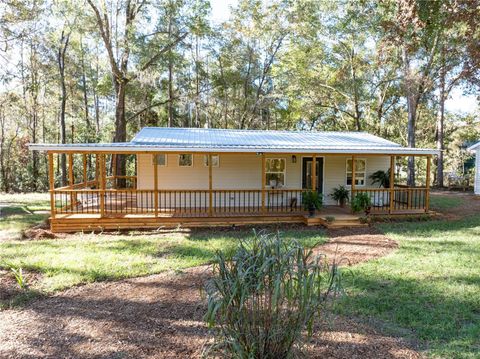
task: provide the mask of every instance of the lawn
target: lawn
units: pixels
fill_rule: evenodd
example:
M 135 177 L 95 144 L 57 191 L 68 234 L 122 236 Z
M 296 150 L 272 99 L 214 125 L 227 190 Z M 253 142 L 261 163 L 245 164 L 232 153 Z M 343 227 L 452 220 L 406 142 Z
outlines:
M 26 194 L 0 194 L 0 239 L 19 238 L 21 234 L 21 230 L 41 222 L 48 217 L 48 213 L 44 213 L 50 210 L 50 206 L 49 195 L 46 193 L 30 193 Z
M 424 352 L 433 357 L 452 358 L 480 358 L 480 216 L 474 208 L 470 215 L 458 220 L 443 221 L 437 220 L 413 222 L 375 224 L 379 230 L 399 242 L 399 249 L 385 257 L 351 267 L 351 275 L 345 276 L 344 285 L 347 295 L 338 302 L 338 311 L 343 314 L 367 318 L 382 331 L 407 337 L 416 341 Z M 211 262 L 217 250 L 232 250 L 240 239 L 253 235 L 252 229 L 240 228 L 233 230 L 184 230 L 142 233 L 78 234 L 52 240 L 26 241 L 18 239 L 18 232 L 36 220 L 34 211 L 48 208 L 47 196 L 25 196 L 0 197 L 0 203 L 7 203 L 0 224 L 0 253 L 0 259 L 42 274 L 32 289 L 47 294 L 79 284 L 147 275 L 168 270 L 178 270 Z M 285 226 L 281 231 L 285 238 L 297 238 L 309 248 L 327 240 L 326 232 L 316 229 Z M 463 197 L 434 195 L 431 202 L 433 208 L 453 213 L 466 204 Z M 38 214 L 40 221 L 45 215 Z
M 352 270 L 352 275 L 345 283 L 348 294 L 340 303 L 339 310 L 343 313 L 363 316 L 380 321 L 385 327 L 404 334 L 406 329 L 420 344 L 429 355 L 447 358 L 480 358 L 480 215 L 475 215 L 456 221 L 438 221 L 384 224 L 378 226 L 387 236 L 398 241 L 400 248 L 388 256 L 356 266 Z

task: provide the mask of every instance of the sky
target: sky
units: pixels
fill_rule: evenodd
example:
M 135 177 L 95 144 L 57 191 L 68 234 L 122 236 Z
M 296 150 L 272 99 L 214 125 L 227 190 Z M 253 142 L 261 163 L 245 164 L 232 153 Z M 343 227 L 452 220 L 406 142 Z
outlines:
M 446 110 L 453 113 L 462 114 L 474 113 L 479 107 L 476 96 L 472 95 L 465 95 L 463 89 L 459 88 L 455 88 L 452 92 L 450 98 L 446 102 Z M 212 22 L 218 24 L 228 19 L 230 15 L 230 7 L 237 5 L 237 0 L 210 0 L 212 10 L 211 17 Z

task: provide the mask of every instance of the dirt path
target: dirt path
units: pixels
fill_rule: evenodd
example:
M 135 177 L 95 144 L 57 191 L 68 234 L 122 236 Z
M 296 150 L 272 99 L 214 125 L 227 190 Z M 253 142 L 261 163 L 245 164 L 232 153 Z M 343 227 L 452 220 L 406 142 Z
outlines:
M 205 266 L 190 269 L 181 274 L 167 273 L 117 282 L 97 283 L 74 288 L 45 299 L 37 300 L 21 310 L 7 310 L 0 313 L 0 358 L 31 358 L 35 357 L 66 358 L 199 358 L 203 346 L 210 337 L 202 318 L 206 309 L 200 291 L 210 272 L 210 268 Z M 319 325 L 324 330 L 318 330 L 308 347 L 308 357 L 339 358 L 418 358 L 419 354 L 401 339 L 382 335 L 371 326 L 346 318 L 336 319 Z M 397 247 L 395 242 L 368 228 L 352 231 L 338 230 L 329 232 L 332 241 L 318 248 L 318 251 L 343 258 L 348 258 L 351 264 L 383 255 Z

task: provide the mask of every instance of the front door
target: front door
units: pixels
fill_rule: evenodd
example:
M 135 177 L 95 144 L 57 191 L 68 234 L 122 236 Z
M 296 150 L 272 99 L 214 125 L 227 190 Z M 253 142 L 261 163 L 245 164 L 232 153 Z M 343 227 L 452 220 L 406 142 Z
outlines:
M 302 189 L 312 189 L 312 164 L 313 160 L 312 157 L 303 157 L 302 176 Z M 316 161 L 316 189 L 319 193 L 323 193 L 323 158 L 318 158 L 317 156 Z

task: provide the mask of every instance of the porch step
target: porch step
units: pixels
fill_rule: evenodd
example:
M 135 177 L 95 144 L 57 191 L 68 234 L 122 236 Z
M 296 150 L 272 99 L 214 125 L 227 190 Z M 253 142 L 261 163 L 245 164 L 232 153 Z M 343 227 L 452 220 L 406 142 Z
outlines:
M 343 228 L 362 227 L 366 227 L 369 225 L 366 223 L 362 223 L 359 217 L 354 215 L 344 214 L 339 214 L 335 216 L 326 215 L 322 214 L 319 214 L 312 217 L 310 216 L 304 216 L 304 223 L 308 226 L 312 226 L 321 225 L 327 228 Z M 327 221 L 327 217 L 332 217 L 335 219 L 332 221 Z

